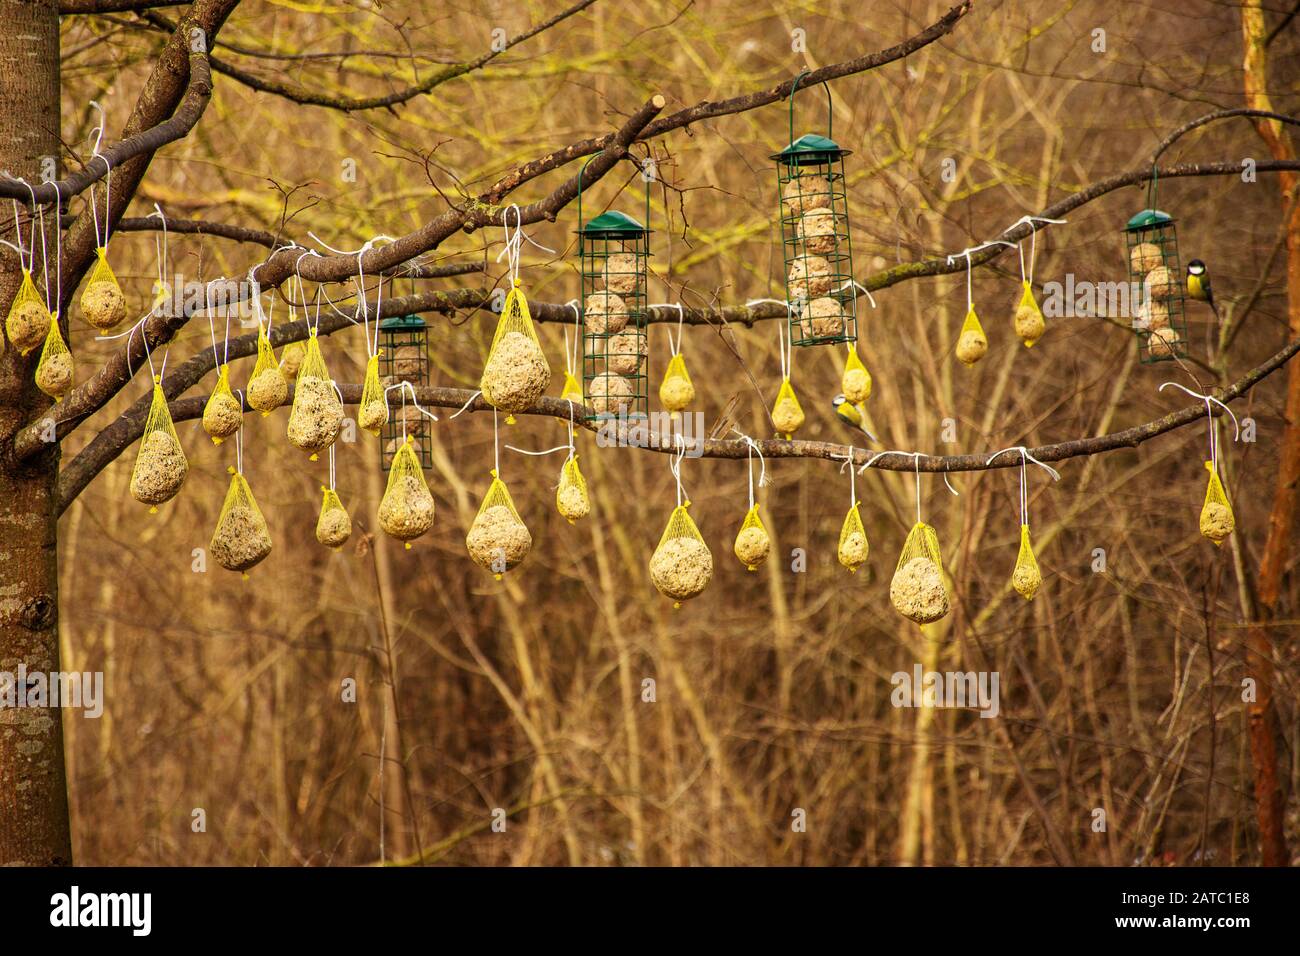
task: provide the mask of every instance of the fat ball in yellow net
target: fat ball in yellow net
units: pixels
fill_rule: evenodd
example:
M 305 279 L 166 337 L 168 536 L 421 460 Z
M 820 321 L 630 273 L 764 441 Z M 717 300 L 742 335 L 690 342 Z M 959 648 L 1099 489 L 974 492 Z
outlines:
M 126 305 L 124 293 L 108 261 L 106 248 L 101 246 L 96 248 L 96 261 L 80 298 L 81 312 L 87 323 L 102 331 L 110 330 L 126 318 Z
M 272 550 L 273 543 L 264 517 L 243 474 L 236 469 L 232 475 L 226 496 L 209 547 L 210 552 L 219 565 L 231 571 L 245 572 L 266 558 Z
M 284 403 L 288 396 L 288 383 L 277 361 L 264 325 L 259 322 L 259 327 L 257 343 L 258 349 L 258 356 L 248 382 L 246 392 L 249 406 L 261 412 L 264 417 Z
M 768 558 L 771 547 L 770 536 L 760 516 L 758 504 L 752 504 L 748 511 L 734 541 L 733 550 L 739 561 L 746 566 L 748 571 L 756 571 Z
M 950 604 L 943 578 L 942 562 L 937 534 L 933 527 L 918 520 L 909 532 L 900 555 L 890 586 L 890 602 L 900 614 L 919 624 L 927 624 L 940 620 L 949 612 Z
M 670 413 L 670 417 L 678 417 L 690 404 L 695 398 L 695 389 L 689 374 L 681 352 L 676 352 L 670 359 L 659 388 L 659 396 L 662 404 Z
M 531 534 L 519 515 L 507 488 L 495 469 L 491 469 L 492 481 L 466 536 L 466 547 L 472 559 L 481 567 L 492 572 L 499 581 L 505 572 L 517 566 L 527 557 L 532 545 Z
M 543 395 L 550 382 L 550 369 L 531 319 L 526 298 L 516 281 L 506 297 L 480 381 L 480 390 L 489 404 L 507 413 L 507 424 L 515 423 L 513 413 L 528 409 Z
M 383 426 L 389 420 L 389 411 L 385 392 L 379 376 L 379 360 L 382 350 L 368 358 L 358 417 L 358 426 L 378 437 Z
M 1046 328 L 1043 314 L 1033 294 L 1031 283 L 1027 280 L 1022 282 L 1022 295 L 1016 308 L 1014 319 L 1014 327 L 1015 333 L 1027 348 L 1032 347 L 1044 333 Z
M 75 378 L 75 364 L 72 354 L 67 347 L 59 329 L 57 311 L 50 316 L 43 348 L 35 372 L 35 381 L 38 387 L 57 402 L 72 389 Z
M 1218 546 L 1235 530 L 1235 516 L 1222 482 L 1215 469 L 1213 461 L 1208 461 L 1204 463 L 1209 473 L 1209 479 L 1199 521 L 1200 533 Z
M 839 563 L 853 573 L 867 560 L 869 549 L 868 539 L 860 515 L 860 502 L 855 501 L 848 510 L 842 524 L 837 547 L 837 556 Z
M 985 333 L 974 308 L 970 307 L 960 330 L 956 350 L 957 358 L 965 365 L 972 366 L 987 354 L 988 343 Z
M 236 433 L 241 426 L 243 414 L 242 404 L 235 396 L 229 384 L 229 365 L 222 365 L 219 371 L 218 380 L 208 400 L 205 404 L 202 419 L 202 426 L 214 444 L 218 445 Z
M 322 486 L 323 497 L 314 535 L 320 544 L 335 549 L 342 547 L 350 537 L 352 530 L 350 517 L 336 491 L 328 486 Z
M 805 420 L 805 415 L 787 375 L 783 379 L 771 411 L 771 417 L 776 430 L 788 440 L 792 439 L 794 433 L 801 427 Z
M 579 467 L 578 456 L 574 454 L 567 458 L 563 466 L 556 494 L 557 511 L 571 524 L 590 514 L 591 505 L 586 481 Z
M 137 501 L 150 505 L 150 513 L 156 513 L 157 506 L 173 498 L 181 489 L 188 474 L 188 462 L 177 436 L 166 398 L 159 380 L 155 378 L 150 406 L 130 482 L 130 492 Z
M 309 333 L 305 358 L 296 380 L 294 399 L 287 426 L 287 437 L 294 446 L 311 453 L 311 460 L 317 460 L 318 453 L 333 444 L 341 428 L 343 417 L 343 406 L 324 361 L 315 329 Z
M 27 355 L 45 341 L 49 331 L 51 315 L 36 289 L 30 270 L 24 267 L 19 289 L 14 298 L 6 319 L 6 330 L 9 342 L 23 355 Z
M 711 580 L 713 572 L 712 554 L 688 512 L 690 501 L 685 501 L 674 509 L 648 564 L 653 584 L 664 595 L 674 600 L 675 607 L 703 592 Z
M 1012 576 L 1012 587 L 1027 601 L 1033 600 L 1042 583 L 1042 576 L 1031 543 L 1029 524 L 1021 524 L 1020 529 L 1020 541 L 1017 559 Z
M 870 375 L 858 354 L 855 343 L 849 343 L 847 356 L 841 380 L 841 390 L 846 399 L 853 404 L 859 404 L 868 400 L 872 391 L 872 380 Z
M 393 456 L 385 492 L 379 506 L 378 517 L 381 528 L 392 537 L 405 542 L 409 550 L 411 541 L 426 533 L 432 526 L 434 520 L 435 504 L 414 449 L 413 437 L 408 435 Z

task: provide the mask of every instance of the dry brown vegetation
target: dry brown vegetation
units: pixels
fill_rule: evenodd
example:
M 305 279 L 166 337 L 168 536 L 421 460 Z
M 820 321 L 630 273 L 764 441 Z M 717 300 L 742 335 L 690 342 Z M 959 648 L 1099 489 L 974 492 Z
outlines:
M 452 864 L 1021 864 L 1258 863 L 1259 854 L 1242 687 L 1244 638 L 1278 463 L 1283 373 L 1235 405 L 1256 423 L 1258 441 L 1222 447 L 1238 532 L 1220 549 L 1197 534 L 1207 442 L 1203 421 L 1133 449 L 1062 463 L 1059 484 L 1031 469 L 1030 509 L 1044 586 L 1031 604 L 1009 588 L 1018 540 L 1016 471 L 990 472 L 922 480 L 925 516 L 940 532 L 955 611 L 926 637 L 888 606 L 888 577 L 914 513 L 912 476 L 866 472 L 857 483 L 872 555 L 852 576 L 834 558 L 849 480 L 828 462 L 779 461 L 760 495 L 774 558 L 750 574 L 730 554 L 747 502 L 744 463 L 687 459 L 683 478 L 718 569 L 707 593 L 677 611 L 651 587 L 646 564 L 676 498 L 666 457 L 578 440 L 594 512 L 572 527 L 553 508 L 561 458 L 502 453 L 503 475 L 535 540 L 529 560 L 499 583 L 468 559 L 463 541 L 493 466 L 491 417 L 469 413 L 433 427 L 435 530 L 407 551 L 378 533 L 379 449 L 369 434 L 339 445 L 338 485 L 358 532 L 342 553 L 321 548 L 312 537 L 325 469 L 285 441 L 286 411 L 246 420 L 246 473 L 272 528 L 276 552 L 250 576 L 191 569 L 217 518 L 234 449 L 213 447 L 194 420 L 178 427 L 192 467 L 183 495 L 151 516 L 127 494 L 134 448 L 106 470 L 61 518 L 62 667 L 107 673 L 104 718 L 65 717 L 76 860 L 86 864 L 336 864 L 419 859 Z M 197 133 L 159 154 L 134 206 L 276 230 L 289 188 L 287 236 L 354 250 L 375 233 L 403 234 L 445 207 L 443 201 L 552 146 L 611 129 L 656 91 L 676 106 L 767 86 L 797 71 L 887 46 L 937 18 L 946 3 L 597 3 L 476 72 L 396 109 L 343 114 L 255 93 L 222 75 Z M 860 275 L 964 248 L 1091 181 L 1139 166 L 1180 122 L 1241 100 L 1242 26 L 1233 5 L 1201 1 L 984 3 L 951 36 L 900 63 L 835 82 L 835 137 L 848 148 L 854 251 Z M 1043 443 L 1127 428 L 1186 404 L 1157 385 L 1191 379 L 1174 364 L 1141 365 L 1129 330 L 1094 318 L 1058 318 L 1030 351 L 1011 332 L 1020 279 L 1014 253 L 975 273 L 975 300 L 991 341 L 988 357 L 969 370 L 952 356 L 966 301 L 963 275 L 907 281 L 881 293 L 862 323 L 862 353 L 876 383 L 868 410 L 883 447 L 952 454 Z M 783 291 L 774 173 L 767 156 L 786 142 L 786 109 L 774 105 L 655 140 L 664 186 L 653 193 L 655 301 L 733 304 Z M 220 38 L 233 46 L 290 55 L 353 49 L 348 60 L 268 60 L 217 47 L 218 56 L 260 75 L 363 96 L 410 78 L 406 39 L 426 70 L 486 50 L 496 25 L 513 34 L 557 11 L 558 3 L 435 5 L 400 1 L 315 12 L 258 2 L 242 5 Z M 1183 255 L 1208 261 L 1231 333 L 1222 336 L 1204 305 L 1189 305 L 1199 381 L 1229 383 L 1288 341 L 1276 180 L 1182 179 L 1162 184 L 1159 205 L 1178 216 Z M 67 18 L 63 29 L 64 139 L 82 144 L 92 117 L 76 105 L 97 98 L 119 124 L 160 39 L 124 18 Z M 766 414 L 779 382 L 776 322 L 750 328 L 688 328 L 683 347 L 708 421 L 737 393 L 741 429 L 770 438 Z M 1123 278 L 1123 225 L 1146 195 L 1128 188 L 1088 204 L 1039 238 L 1036 280 Z M 890 706 L 891 673 L 925 668 L 1000 672 L 1001 716 Z M 430 315 L 433 382 L 475 389 L 493 329 L 491 314 Z M 576 294 L 572 207 L 529 233 L 558 256 L 525 246 L 524 287 L 531 298 L 559 303 Z M 1298 784 L 1294 573 L 1274 626 L 1284 787 Z M 800 437 L 847 440 L 829 405 L 838 387 L 839 353 L 811 348 L 794 356 L 794 382 L 809 418 Z M 171 236 L 172 269 L 191 281 L 242 273 L 265 252 L 220 239 Z M 1250 123 L 1228 120 L 1183 138 L 1168 158 L 1234 162 L 1267 156 Z M 147 299 L 156 268 L 151 236 L 118 233 L 112 259 L 135 306 Z M 1292 26 L 1271 43 L 1274 107 L 1296 113 L 1300 33 Z M 482 261 L 499 282 L 499 228 L 453 239 L 426 261 Z M 323 342 L 332 374 L 359 383 L 366 357 L 359 329 Z M 594 189 L 590 206 L 638 209 L 640 184 L 629 165 Z M 536 450 L 564 442 L 562 423 L 523 416 L 504 440 Z M 191 322 L 171 349 L 174 360 L 208 343 L 206 322 Z M 816 128 L 824 102 L 816 89 L 799 97 L 798 131 Z M 109 353 L 79 326 L 73 342 L 83 369 Z M 541 329 L 559 393 L 563 338 L 551 324 Z M 651 382 L 667 363 L 666 330 L 652 329 Z M 101 420 L 146 394 L 142 376 Z M 792 29 L 807 31 L 808 56 L 790 52 Z M 472 277 L 414 284 L 434 288 L 479 285 Z M 190 832 L 193 808 L 207 811 L 207 833 Z M 505 833 L 490 832 L 494 807 L 510 814 Z M 357 704 L 339 700 L 344 679 L 357 680 Z M 86 429 L 65 441 L 65 461 L 89 438 Z M 807 551 L 807 572 L 791 572 L 791 549 Z M 1289 799 L 1290 844 L 1300 842 L 1294 796 Z M 1107 53 L 1089 49 L 1096 26 L 1107 31 Z M 357 183 L 340 180 L 344 159 L 357 161 Z M 791 830 L 795 808 L 807 811 L 807 832 Z

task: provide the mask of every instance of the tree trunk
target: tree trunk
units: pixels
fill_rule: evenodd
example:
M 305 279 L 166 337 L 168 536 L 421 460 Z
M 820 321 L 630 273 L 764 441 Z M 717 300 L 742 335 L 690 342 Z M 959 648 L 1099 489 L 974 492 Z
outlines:
M 1246 670 L 1256 683 L 1256 700 L 1248 706 L 1250 746 L 1255 773 L 1255 796 L 1263 866 L 1286 866 L 1288 857 L 1284 828 L 1284 801 L 1277 770 L 1277 717 L 1273 699 L 1274 669 L 1273 641 L 1268 624 L 1276 613 L 1295 524 L 1297 486 L 1300 482 L 1300 366 L 1293 364 L 1287 370 L 1287 390 L 1277 478 L 1267 536 L 1259 568 L 1258 594 L 1259 598 L 1258 622 L 1246 632 Z M 1246 103 L 1249 108 L 1273 111 L 1267 90 L 1266 19 L 1258 0 L 1243 3 L 1242 22 L 1245 51 L 1243 67 Z M 1281 172 L 1279 182 L 1286 229 L 1288 310 L 1291 339 L 1300 338 L 1300 203 L 1297 194 L 1298 177 L 1292 172 Z M 1273 158 L 1283 160 L 1295 159 L 1295 153 L 1279 122 L 1260 119 L 1255 126 Z
M 0 672 L 15 674 L 24 665 L 28 674 L 56 672 L 59 668 L 56 550 L 57 510 L 55 496 L 58 459 L 57 445 L 19 466 L 9 452 L 14 432 L 49 405 L 49 399 L 34 386 L 35 351 L 23 358 L 7 343 L 0 361 Z M 61 718 L 59 709 L 17 707 L 0 709 L 0 865 L 66 865 L 72 862 Z M 43 157 L 57 165 L 59 150 L 60 82 L 58 9 L 55 0 L 0 0 L 0 168 L 34 182 L 40 178 Z M 18 284 L 15 256 L 6 253 L 0 277 L 0 299 L 5 313 Z M 14 694 L 25 695 L 26 687 L 18 685 Z

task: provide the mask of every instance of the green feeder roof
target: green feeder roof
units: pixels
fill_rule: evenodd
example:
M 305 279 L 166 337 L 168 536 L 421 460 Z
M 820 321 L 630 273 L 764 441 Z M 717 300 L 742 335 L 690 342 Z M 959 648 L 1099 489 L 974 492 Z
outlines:
M 651 231 L 629 216 L 621 212 L 610 210 L 592 219 L 580 228 L 579 232 L 585 235 L 597 235 L 610 238 L 629 238 L 639 236 Z
M 782 162 L 787 165 L 805 165 L 820 164 L 843 156 L 850 155 L 851 151 L 843 149 L 831 139 L 817 134 L 805 134 L 791 143 L 779 153 L 773 155 L 769 158 Z
M 406 315 L 390 317 L 381 321 L 379 327 L 382 332 L 399 332 L 423 329 L 427 327 L 426 322 L 417 315 L 410 314 Z
M 1144 209 L 1130 218 L 1126 226 L 1126 231 L 1141 231 L 1174 223 L 1173 217 L 1162 211 L 1153 209 Z

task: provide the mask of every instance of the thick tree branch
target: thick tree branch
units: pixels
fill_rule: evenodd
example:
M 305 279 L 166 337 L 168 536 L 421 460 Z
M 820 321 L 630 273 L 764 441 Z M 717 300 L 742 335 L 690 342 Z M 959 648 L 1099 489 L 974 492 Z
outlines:
M 60 512 L 66 508 L 97 474 L 141 437 L 147 416 L 151 397 L 145 395 L 127 412 L 102 432 L 65 467 L 59 479 Z M 1028 449 L 1029 454 L 1042 462 L 1056 462 L 1139 445 L 1168 432 L 1186 426 L 1207 415 L 1206 403 L 1194 403 L 1147 423 L 1105 435 L 1077 439 Z M 911 455 L 883 454 L 871 464 L 874 470 L 936 473 L 972 472 L 1020 466 L 1021 455 L 1007 451 L 990 460 L 987 453 L 947 456 L 927 456 L 916 460 Z M 843 461 L 851 454 L 855 465 L 864 466 L 877 453 L 863 448 L 818 441 L 767 439 L 755 443 L 765 459 L 821 459 Z M 426 406 L 448 408 L 467 406 L 470 411 L 492 411 L 492 407 L 481 395 L 466 389 L 439 387 L 416 388 L 417 401 Z M 1300 352 L 1300 340 L 1296 340 L 1215 396 L 1227 404 L 1241 396 Z M 701 457 L 745 460 L 751 448 L 744 440 L 705 440 Z M 574 413 L 569 402 L 546 396 L 524 414 L 552 418 L 568 423 Z M 195 396 L 168 402 L 174 422 L 202 417 L 206 396 Z M 671 435 L 650 430 L 648 440 L 637 447 L 670 454 L 676 450 Z M 362 392 L 361 384 L 339 384 L 345 403 L 359 404 Z M 589 431 L 598 431 L 596 424 L 583 421 L 580 412 L 578 422 Z M 626 428 L 619 432 L 626 439 Z M 1213 406 L 1216 416 L 1222 412 Z
M 183 138 L 194 128 L 207 106 L 212 92 L 211 76 L 206 53 L 191 51 L 189 55 L 189 81 L 183 98 L 174 113 L 167 119 L 149 128 L 128 137 L 102 151 L 102 161 L 92 160 L 78 171 L 59 181 L 36 184 L 29 190 L 27 186 L 10 178 L 0 179 L 0 197 L 44 204 L 59 200 L 66 202 L 71 196 L 79 194 L 104 178 L 109 168 L 116 169 L 129 160 L 152 154 L 165 145 Z
M 1241 116 L 1272 119 L 1287 124 L 1300 126 L 1300 118 L 1265 110 L 1242 108 L 1236 108 L 1217 111 L 1201 116 L 1181 126 L 1168 135 L 1158 146 L 1151 157 L 1153 165 L 1158 161 L 1160 156 L 1179 138 L 1197 128 L 1222 119 Z
M 131 12 L 136 12 L 149 9 L 185 5 L 190 0 L 59 0 L 59 15 L 86 15 Z

